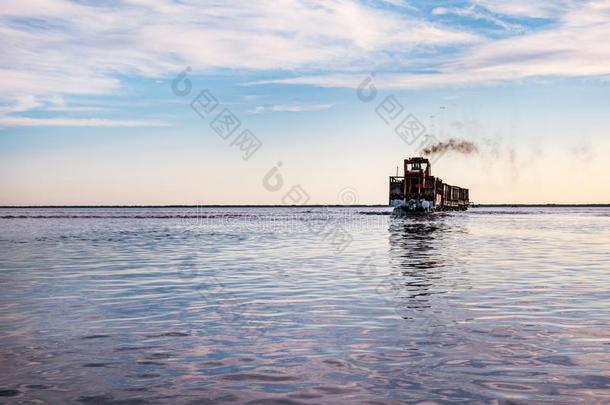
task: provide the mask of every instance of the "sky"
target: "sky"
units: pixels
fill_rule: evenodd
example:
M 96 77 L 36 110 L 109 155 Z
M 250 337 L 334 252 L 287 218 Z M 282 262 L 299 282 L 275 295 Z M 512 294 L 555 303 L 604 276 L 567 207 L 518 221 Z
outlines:
M 0 0 L 0 205 L 295 204 L 387 204 L 388 180 L 407 157 L 419 155 L 425 143 L 461 139 L 476 143 L 478 152 L 468 155 L 449 153 L 433 157 L 432 173 L 449 183 L 468 188 L 475 203 L 610 203 L 610 0 L 468 0 L 446 1 L 400 0 L 312 0 L 208 1 L 132 0 L 128 1 Z

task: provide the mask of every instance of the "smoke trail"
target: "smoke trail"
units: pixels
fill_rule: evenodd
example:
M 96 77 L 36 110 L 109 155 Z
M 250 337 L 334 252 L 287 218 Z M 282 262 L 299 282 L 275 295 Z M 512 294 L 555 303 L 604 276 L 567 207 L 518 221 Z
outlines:
M 474 153 L 478 153 L 478 148 L 476 144 L 472 142 L 463 140 L 455 139 L 451 139 L 446 142 L 440 142 L 426 148 L 421 152 L 425 155 L 432 155 L 443 152 L 448 151 L 453 151 L 468 155 Z

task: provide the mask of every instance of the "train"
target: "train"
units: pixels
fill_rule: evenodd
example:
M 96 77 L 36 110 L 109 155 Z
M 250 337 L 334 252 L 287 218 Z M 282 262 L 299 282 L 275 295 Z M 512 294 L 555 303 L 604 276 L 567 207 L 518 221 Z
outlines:
M 469 189 L 448 184 L 438 177 L 432 176 L 430 159 L 422 157 L 413 157 L 404 160 L 404 176 L 389 176 L 389 205 L 394 208 L 395 213 L 422 213 L 438 211 L 463 211 L 467 210 L 470 204 L 469 197 Z

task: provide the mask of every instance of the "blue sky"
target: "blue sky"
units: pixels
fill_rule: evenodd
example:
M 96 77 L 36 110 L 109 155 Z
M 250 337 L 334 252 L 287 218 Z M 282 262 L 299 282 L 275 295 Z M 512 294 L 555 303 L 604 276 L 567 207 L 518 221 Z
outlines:
M 279 204 L 293 186 L 300 185 L 312 203 L 340 203 L 341 189 L 355 190 L 360 203 L 386 203 L 387 178 L 403 158 L 419 153 L 415 145 L 406 144 L 376 113 L 378 105 L 391 96 L 426 127 L 426 133 L 442 140 L 454 137 L 476 142 L 480 152 L 473 156 L 443 155 L 432 170 L 449 182 L 469 187 L 476 202 L 515 202 L 610 203 L 608 172 L 610 113 L 610 0 L 513 1 L 293 0 L 255 2 L 135 0 L 131 1 L 33 1 L 5 2 L 0 8 L 0 175 L 2 185 L 0 204 Z M 242 122 L 239 130 L 225 141 L 209 127 L 214 116 L 202 120 L 190 107 L 191 100 L 206 88 L 221 104 L 217 112 L 226 107 Z M 247 161 L 233 140 L 246 128 L 263 144 Z M 188 66 L 192 91 L 183 97 L 173 93 L 172 81 Z M 284 187 L 270 192 L 261 180 L 279 161 Z M 356 88 L 372 73 L 377 96 L 368 104 L 357 97 Z

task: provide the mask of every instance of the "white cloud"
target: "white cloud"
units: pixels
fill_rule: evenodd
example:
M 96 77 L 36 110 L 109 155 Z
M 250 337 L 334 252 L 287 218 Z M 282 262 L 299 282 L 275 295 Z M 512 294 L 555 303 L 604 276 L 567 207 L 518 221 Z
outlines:
M 165 78 L 189 65 L 199 72 L 213 73 L 218 70 L 249 71 L 286 71 L 298 76 L 293 78 L 258 82 L 293 83 L 327 86 L 356 87 L 366 72 L 378 70 L 378 87 L 409 87 L 494 82 L 540 76 L 594 76 L 610 74 L 610 0 L 553 0 L 542 2 L 527 0 L 471 0 L 471 7 L 437 8 L 435 14 L 453 13 L 488 21 L 507 29 L 514 28 L 513 19 L 528 16 L 551 18 L 556 22 L 540 30 L 499 40 L 485 39 L 471 32 L 439 25 L 409 14 L 409 3 L 402 0 L 263 0 L 251 2 L 212 0 L 203 3 L 192 0 L 127 0 L 121 3 L 80 3 L 64 0 L 3 1 L 0 7 L 0 96 L 5 123 L 11 114 L 44 107 L 51 111 L 87 112 L 87 106 L 51 105 L 45 101 L 55 96 L 121 93 L 123 76 Z M 427 50 L 426 74 L 407 74 L 413 61 L 410 51 L 417 46 Z M 454 47 L 452 52 L 434 51 L 448 46 Z M 374 7 L 382 3 L 400 7 Z
M 271 111 L 282 112 L 301 112 L 321 110 L 332 108 L 333 104 L 283 104 L 281 105 L 275 105 L 271 107 Z
M 509 15 L 522 17 L 547 18 L 556 17 L 566 12 L 568 9 L 582 5 L 588 0 L 583 1 L 573 0 L 545 0 L 541 1 L 523 0 L 473 0 L 473 3 L 477 4 L 499 14 Z
M 410 9 L 412 10 L 416 10 L 418 9 L 405 0 L 378 0 L 384 3 L 389 4 L 393 6 Z
M 29 96 L 35 100 L 64 95 L 98 95 L 121 92 L 121 77 L 167 77 L 189 65 L 197 71 L 211 73 L 218 69 L 326 71 L 357 70 L 373 63 L 388 63 L 391 54 L 404 54 L 418 44 L 442 45 L 467 43 L 478 39 L 475 35 L 439 26 L 358 0 L 262 0 L 250 2 L 236 2 L 225 0 L 194 1 L 150 0 L 129 0 L 119 3 L 81 3 L 65 0 L 24 0 L 20 1 L 3 1 L 0 7 L 0 103 L 11 105 L 4 111 L 23 107 L 19 100 Z M 384 0 L 393 4 L 408 7 L 408 3 L 401 0 Z M 84 108 L 68 106 L 65 111 L 84 112 Z M 48 106 L 53 111 L 61 110 L 61 106 Z
M 41 104 L 34 96 L 25 94 L 27 95 L 22 95 L 12 98 L 11 102 L 6 105 L 0 107 L 0 116 L 15 113 L 26 111 L 39 107 Z
M 509 23 L 497 17 L 490 13 L 478 8 L 476 5 L 471 5 L 467 7 L 456 7 L 452 8 L 442 7 L 437 7 L 432 10 L 432 15 L 449 15 L 451 14 L 459 16 L 471 18 L 477 20 L 483 20 L 491 23 L 506 30 L 511 30 L 515 31 L 522 30 L 524 28 L 518 25 Z
M 263 106 L 257 106 L 252 109 L 248 110 L 247 112 L 251 114 L 257 114 L 262 113 L 266 111 L 266 108 Z
M 455 63 L 445 68 L 454 72 L 465 71 L 487 77 L 507 78 L 518 79 L 535 76 L 593 76 L 610 74 L 610 44 L 607 40 L 610 36 L 610 0 L 588 2 L 578 9 L 569 12 L 562 16 L 559 25 L 542 31 L 483 44 L 475 48 Z
M 45 111 L 54 112 L 72 112 L 76 113 L 83 112 L 92 112 L 109 111 L 110 109 L 106 107 L 94 106 L 69 106 L 51 106 L 45 107 Z
M 266 112 L 302 112 L 323 110 L 328 109 L 334 106 L 334 104 L 275 104 L 277 105 L 265 106 L 257 106 L 253 109 L 248 111 L 249 113 L 256 114 Z
M 54 95 L 42 103 L 39 103 L 38 106 L 49 112 L 92 112 L 107 111 L 110 109 L 95 105 L 69 105 L 62 96 L 58 95 Z
M 403 88 L 491 83 L 542 77 L 601 77 L 610 75 L 610 27 L 610 0 L 598 0 L 585 2 L 579 8 L 571 9 L 561 16 L 556 24 L 542 30 L 497 40 L 489 40 L 474 45 L 454 59 L 439 63 L 435 68 L 433 73 L 415 74 L 378 74 L 375 81 L 376 87 Z M 285 79 L 253 82 L 249 84 L 275 83 L 288 84 L 314 85 L 326 87 L 345 87 L 356 88 L 363 78 L 365 74 L 331 74 L 329 75 L 311 75 Z
M 324 69 L 347 68 L 382 51 L 404 52 L 417 44 L 446 44 L 467 42 L 476 39 L 472 34 L 444 28 L 365 5 L 356 0 L 262 0 L 254 2 L 238 2 L 212 0 L 205 3 L 186 1 L 178 3 L 167 0 L 132 0 L 113 6 L 92 6 L 61 0 L 25 0 L 17 2 L 6 2 L 0 9 L 1 58 L 0 69 L 0 90 L 5 94 L 99 94 L 117 90 L 120 86 L 119 75 L 160 76 L 179 70 L 186 64 L 200 70 L 220 68 L 241 69 Z
M 126 120 L 77 118 L 36 118 L 9 116 L 0 116 L 0 127 L 35 127 L 39 126 L 48 127 L 149 127 L 170 126 L 166 123 L 161 121 Z

